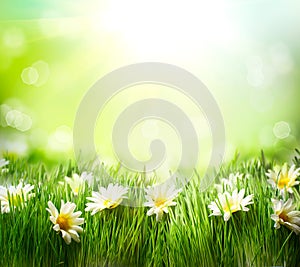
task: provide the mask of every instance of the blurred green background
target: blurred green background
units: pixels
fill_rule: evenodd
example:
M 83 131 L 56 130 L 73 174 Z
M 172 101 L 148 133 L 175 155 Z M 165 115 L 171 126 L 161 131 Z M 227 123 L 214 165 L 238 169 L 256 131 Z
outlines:
M 299 144 L 300 136 L 299 103 L 300 1 L 292 1 L 168 1 L 52 1 L 25 0 L 14 1 L 1 0 L 0 8 L 0 151 L 28 155 L 34 160 L 64 161 L 73 156 L 72 130 L 77 108 L 84 94 L 99 78 L 115 69 L 128 64 L 149 61 L 163 62 L 178 65 L 193 73 L 207 85 L 218 103 L 224 117 L 227 138 L 226 158 L 230 159 L 236 150 L 247 156 L 257 154 L 263 149 L 267 155 L 277 158 L 287 159 Z M 210 154 L 210 140 L 208 127 L 202 119 L 204 115 L 180 95 L 171 93 L 165 88 L 145 86 L 143 90 L 128 90 L 111 102 L 99 117 L 95 131 L 95 143 L 103 160 L 110 164 L 116 162 L 110 139 L 110 131 L 113 124 L 112 118 L 133 102 L 144 97 L 158 97 L 170 100 L 182 107 L 195 123 L 198 131 L 204 166 Z M 147 158 L 148 150 L 143 147 L 145 140 L 160 137 L 166 141 L 170 159 L 166 167 L 171 169 L 179 159 L 180 145 L 176 135 L 165 125 L 151 121 L 137 126 L 128 141 L 136 157 Z

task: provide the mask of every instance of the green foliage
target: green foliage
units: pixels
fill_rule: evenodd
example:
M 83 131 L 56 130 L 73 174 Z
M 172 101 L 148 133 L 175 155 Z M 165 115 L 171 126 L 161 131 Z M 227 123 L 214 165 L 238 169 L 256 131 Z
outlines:
M 60 184 L 64 177 L 78 171 L 77 166 L 71 162 L 65 166 L 61 165 L 48 173 L 42 164 L 27 164 L 26 160 L 16 159 L 10 159 L 9 171 L 1 173 L 1 185 L 17 184 L 21 178 L 26 183 L 35 185 L 34 191 L 35 197 L 30 199 L 25 207 L 21 209 L 16 209 L 6 214 L 0 214 L 0 266 L 276 266 L 299 266 L 300 258 L 299 237 L 289 230 L 283 227 L 277 230 L 273 226 L 274 222 L 269 218 L 273 212 L 270 199 L 276 196 L 276 192 L 267 183 L 265 173 L 273 164 L 266 159 L 262 153 L 262 159 L 257 159 L 241 162 L 237 157 L 230 163 L 221 169 L 220 177 L 227 177 L 231 173 L 239 172 L 248 176 L 241 183 L 245 189 L 247 194 L 254 194 L 254 204 L 249 206 L 250 210 L 246 212 L 238 212 L 233 214 L 228 222 L 224 222 L 223 217 L 209 217 L 210 212 L 207 206 L 218 195 L 213 186 L 204 192 L 200 192 L 199 187 L 200 182 L 197 174 L 176 200 L 177 205 L 170 209 L 170 214 L 165 214 L 161 222 L 156 222 L 155 216 L 147 217 L 147 208 L 135 208 L 120 206 L 112 210 L 105 210 L 93 216 L 84 211 L 87 196 L 91 196 L 92 189 L 87 187 L 78 196 L 74 196 L 68 186 Z M 80 237 L 81 243 L 73 242 L 67 246 L 59 234 L 53 230 L 46 207 L 49 200 L 59 207 L 61 199 L 76 203 L 76 210 L 81 210 L 85 219 L 84 232 Z M 300 207 L 299 186 L 296 187 L 294 195 L 298 210 Z M 110 170 L 113 177 L 119 174 L 118 168 Z M 299 164 L 299 156 L 294 163 Z M 123 175 L 120 180 L 125 180 Z
M 295 165 L 298 167 L 300 167 L 300 152 L 297 148 L 295 151 L 296 151 L 296 154 L 293 160 Z

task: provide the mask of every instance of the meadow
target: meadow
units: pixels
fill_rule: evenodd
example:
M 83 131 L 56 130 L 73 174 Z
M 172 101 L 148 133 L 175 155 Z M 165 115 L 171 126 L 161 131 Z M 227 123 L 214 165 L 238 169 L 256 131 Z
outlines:
M 270 219 L 274 211 L 271 199 L 292 200 L 296 210 L 300 210 L 299 184 L 290 187 L 290 192 L 277 190 L 268 181 L 267 172 L 274 169 L 275 162 L 265 158 L 263 154 L 247 161 L 241 160 L 237 156 L 230 162 L 222 166 L 215 183 L 202 193 L 199 189 L 200 178 L 196 173 L 190 183 L 173 199 L 177 206 L 168 207 L 168 213 L 164 213 L 160 220 L 156 220 L 156 216 L 147 216 L 148 207 L 135 208 L 121 205 L 101 210 L 93 215 L 86 210 L 87 197 L 91 197 L 93 191 L 97 191 L 98 185 L 107 186 L 101 176 L 101 170 L 95 171 L 93 175 L 94 182 L 92 187 L 86 180 L 76 195 L 65 178 L 80 172 L 76 163 L 71 161 L 67 164 L 61 164 L 49 171 L 42 163 L 29 163 L 26 159 L 8 156 L 9 163 L 1 168 L 1 184 L 5 189 L 10 185 L 16 186 L 21 182 L 33 186 L 26 199 L 24 190 L 20 196 L 8 195 L 10 206 L 4 206 L 1 200 L 0 229 L 0 266 L 7 266 L 300 266 L 300 240 L 297 231 L 282 225 L 278 230 L 274 226 L 274 220 Z M 53 223 L 49 220 L 50 215 L 47 209 L 50 200 L 58 209 L 62 200 L 77 204 L 75 211 L 81 211 L 85 222 L 81 225 L 83 232 L 79 234 L 80 242 L 71 242 L 67 244 L 59 231 L 53 230 Z M 213 201 L 220 207 L 220 190 L 227 191 L 234 188 L 239 191 L 245 189 L 245 196 L 252 196 L 248 206 L 249 210 L 232 210 L 228 212 L 229 219 L 224 220 L 225 209 L 220 209 L 222 216 L 210 216 L 213 211 L 209 208 Z M 124 182 L 128 177 L 118 167 L 109 169 L 110 174 Z M 300 168 L 300 155 L 298 151 L 293 161 L 289 165 L 295 164 L 295 168 Z

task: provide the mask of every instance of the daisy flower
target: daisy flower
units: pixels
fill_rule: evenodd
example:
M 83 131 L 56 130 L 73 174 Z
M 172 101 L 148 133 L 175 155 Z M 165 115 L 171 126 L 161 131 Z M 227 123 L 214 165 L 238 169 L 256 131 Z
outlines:
M 58 232 L 62 232 L 62 237 L 66 243 L 66 244 L 70 244 L 72 239 L 76 241 L 76 242 L 80 242 L 80 239 L 78 233 L 82 233 L 83 229 L 78 225 L 82 225 L 84 222 L 84 218 L 79 218 L 82 213 L 81 211 L 74 212 L 77 204 L 69 202 L 65 203 L 61 199 L 61 204 L 60 213 L 51 201 L 48 202 L 48 207 L 50 207 L 45 209 L 50 213 L 50 221 L 54 224 L 53 229 Z
M 283 200 L 278 200 L 272 199 L 274 214 L 271 215 L 271 219 L 275 221 L 274 227 L 278 230 L 282 224 L 297 234 L 299 234 L 300 232 L 300 211 L 295 211 L 295 206 L 292 202 L 292 199 L 288 199 L 285 203 Z
M 34 196 L 34 193 L 29 193 L 34 189 L 34 185 L 27 184 L 23 187 L 23 182 L 20 182 L 16 187 L 14 186 L 9 186 L 8 188 L 1 186 L 0 187 L 0 192 L 1 212 L 4 213 L 9 213 L 11 209 L 11 208 L 22 207 L 27 201 L 29 199 Z
M 221 180 L 221 184 L 215 184 L 215 187 L 219 193 L 221 193 L 227 190 L 232 190 L 236 187 L 239 180 L 242 180 L 243 176 L 243 174 L 240 174 L 239 172 L 235 174 L 233 173 L 231 173 L 228 178 L 222 178 Z
M 80 176 L 76 173 L 75 172 L 72 176 L 72 178 L 66 176 L 65 179 L 66 183 L 67 182 L 75 196 L 77 196 L 80 190 L 84 189 L 85 184 L 86 180 L 90 185 L 91 183 L 93 178 L 92 173 L 83 172 Z
M 239 193 L 237 189 L 235 189 L 231 195 L 229 192 L 224 192 L 223 194 L 219 193 L 218 198 L 214 201 L 212 201 L 208 207 L 213 213 L 209 215 L 212 216 L 222 216 L 223 214 L 224 220 L 224 221 L 228 221 L 230 218 L 231 214 L 241 210 L 246 211 L 250 210 L 246 206 L 250 204 L 253 204 L 252 200 L 253 198 L 253 194 L 247 196 L 244 199 L 245 189 L 242 189 Z
M 166 184 L 162 185 L 161 185 L 154 187 L 149 187 L 145 189 L 147 202 L 144 203 L 144 206 L 149 207 L 151 207 L 150 208 L 147 213 L 148 217 L 154 214 L 156 214 L 156 219 L 157 221 L 161 220 L 162 217 L 164 212 L 168 214 L 168 207 L 171 206 L 175 206 L 176 202 L 173 201 L 178 195 L 181 190 L 179 189 L 175 189 L 174 185 L 170 186 Z
M 99 192 L 92 192 L 92 197 L 87 197 L 88 200 L 93 201 L 91 202 L 86 204 L 85 212 L 86 211 L 92 211 L 91 215 L 93 215 L 100 211 L 101 211 L 105 209 L 112 209 L 118 206 L 123 200 L 124 199 L 128 197 L 124 196 L 128 193 L 128 188 L 122 187 L 124 186 L 119 186 L 118 184 L 114 185 L 110 183 L 107 188 L 101 187 L 100 188 Z
M 9 164 L 9 161 L 4 159 L 0 159 L 0 168 L 1 168 Z
M 286 162 L 282 167 L 281 169 L 280 166 L 276 166 L 275 165 L 274 170 L 268 170 L 268 173 L 265 174 L 270 178 L 266 181 L 274 187 L 274 188 L 278 188 L 282 192 L 286 189 L 289 193 L 293 193 L 292 187 L 300 183 L 298 182 L 300 181 L 296 181 L 300 174 L 300 168 L 296 169 L 296 165 L 292 165 L 288 170 L 288 166 Z
M 8 165 L 9 163 L 9 161 L 4 159 L 0 159 L 0 165 L 1 173 L 4 173 L 8 172 L 8 168 L 2 168 Z

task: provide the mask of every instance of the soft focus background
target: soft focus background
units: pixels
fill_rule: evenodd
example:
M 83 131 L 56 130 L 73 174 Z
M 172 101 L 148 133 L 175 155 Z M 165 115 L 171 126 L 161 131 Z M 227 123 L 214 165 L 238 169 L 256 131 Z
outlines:
M 262 148 L 268 156 L 286 160 L 299 144 L 300 132 L 299 107 L 300 5 L 299 1 L 250 0 L 246 1 L 97 1 L 19 0 L 14 1 L 1 0 L 0 8 L 0 151 L 30 156 L 31 160 L 53 162 L 66 160 L 73 156 L 72 128 L 78 106 L 85 93 L 99 78 L 115 69 L 128 64 L 147 61 L 163 62 L 177 65 L 191 72 L 204 82 L 211 91 L 219 105 L 224 117 L 227 138 L 226 158 L 230 159 L 237 149 L 244 156 L 259 154 Z M 185 110 L 198 129 L 203 166 L 210 154 L 210 141 L 208 127 L 203 119 L 203 114 L 178 93 L 173 93 L 162 87 L 145 85 L 142 90 L 133 88 L 122 93 L 110 102 L 99 117 L 95 130 L 95 143 L 102 159 L 109 164 L 117 163 L 110 140 L 113 118 L 133 102 L 144 97 L 158 97 L 170 100 Z M 180 143 L 175 132 L 163 122 L 150 120 L 137 125 L 128 140 L 133 154 L 143 159 L 148 157 L 144 144 L 157 137 L 165 141 L 169 157 L 166 168 L 170 168 L 178 162 L 180 151 Z

